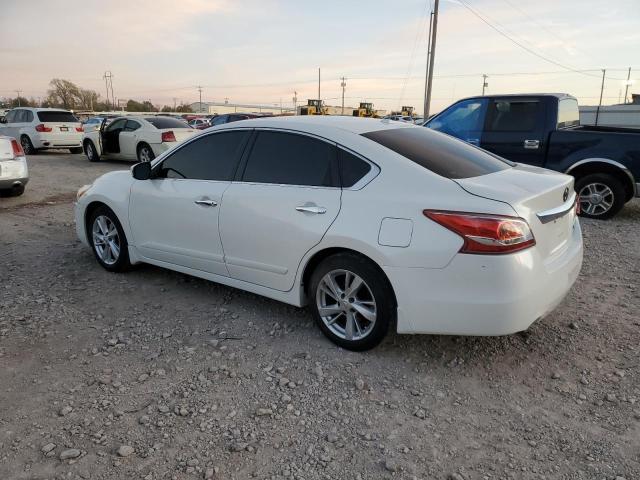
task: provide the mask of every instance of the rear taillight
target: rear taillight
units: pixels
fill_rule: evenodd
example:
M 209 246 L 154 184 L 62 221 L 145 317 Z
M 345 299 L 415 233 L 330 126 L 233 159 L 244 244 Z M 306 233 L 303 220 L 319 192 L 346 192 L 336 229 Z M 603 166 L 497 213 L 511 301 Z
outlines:
M 39 132 L 51 132 L 53 129 L 51 127 L 47 127 L 43 124 L 38 124 L 35 128 L 36 131 Z
M 11 142 L 14 158 L 16 157 L 20 157 L 25 156 L 25 154 L 23 149 L 21 145 L 16 139 L 12 139 Z
M 173 131 L 165 131 L 167 132 L 162 132 L 161 139 L 162 142 L 175 142 L 176 140 L 175 136 Z
M 528 248 L 536 244 L 535 239 L 527 222 L 523 219 L 515 217 L 502 216 L 474 213 L 428 210 L 424 210 L 423 215 L 461 236 L 465 241 L 459 253 L 484 254 L 499 254 L 510 253 Z
M 75 130 L 78 132 L 83 132 L 84 130 L 82 126 L 78 126 L 80 127 L 75 127 Z

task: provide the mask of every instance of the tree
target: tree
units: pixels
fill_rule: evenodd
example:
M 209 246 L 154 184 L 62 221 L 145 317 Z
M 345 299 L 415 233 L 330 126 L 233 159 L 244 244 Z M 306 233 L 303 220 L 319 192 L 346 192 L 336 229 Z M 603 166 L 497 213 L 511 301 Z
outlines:
M 176 108 L 176 112 L 185 113 L 194 113 L 190 106 L 189 105 L 181 104 Z
M 54 78 L 50 82 L 51 87 L 48 91 L 48 102 L 52 105 L 67 109 L 72 109 L 76 108 L 77 104 L 81 103 L 81 98 L 80 89 L 73 83 L 67 80 Z
M 87 110 L 93 110 L 97 107 L 99 95 L 95 91 L 84 89 L 79 89 L 78 94 L 78 103 L 77 108 Z
M 163 112 L 173 112 L 173 111 L 172 107 L 165 105 L 164 105 L 160 111 Z
M 140 102 L 130 99 L 127 103 L 126 110 L 132 112 L 150 112 L 157 111 L 156 109 L 150 101 L 146 101 Z

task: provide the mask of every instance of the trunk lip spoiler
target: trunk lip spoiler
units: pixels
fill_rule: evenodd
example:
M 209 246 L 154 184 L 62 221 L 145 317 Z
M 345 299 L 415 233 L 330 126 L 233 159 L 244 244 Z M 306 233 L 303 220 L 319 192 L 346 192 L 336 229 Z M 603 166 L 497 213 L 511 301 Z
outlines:
M 575 208 L 575 203 L 578 195 L 574 192 L 572 196 L 566 202 L 559 206 L 551 209 L 536 213 L 536 215 L 542 224 L 549 223 L 562 217 L 574 208 Z

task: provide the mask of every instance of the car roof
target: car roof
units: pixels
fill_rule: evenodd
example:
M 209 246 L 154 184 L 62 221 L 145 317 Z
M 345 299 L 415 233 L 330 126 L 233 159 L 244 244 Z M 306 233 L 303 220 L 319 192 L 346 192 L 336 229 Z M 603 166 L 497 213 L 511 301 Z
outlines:
M 509 94 L 493 94 L 481 96 L 476 96 L 466 97 L 458 100 L 453 103 L 458 103 L 459 101 L 480 98 L 501 98 L 505 97 L 509 98 L 530 97 L 552 97 L 560 99 L 569 98 L 576 98 L 571 95 L 567 93 L 513 93 Z
M 250 127 L 277 128 L 297 130 L 302 132 L 311 133 L 316 133 L 320 130 L 337 130 L 346 131 L 357 135 L 369 132 L 388 129 L 407 128 L 421 128 L 409 123 L 393 122 L 383 119 L 366 118 L 343 116 L 315 116 L 308 116 L 266 117 L 261 117 L 225 124 L 214 128 L 218 129 L 227 128 L 235 128 L 243 126 Z
M 32 107 L 13 107 L 13 109 L 22 109 L 29 110 L 37 112 L 55 111 L 59 112 L 60 111 L 71 113 L 72 113 L 70 110 L 62 108 L 58 108 Z

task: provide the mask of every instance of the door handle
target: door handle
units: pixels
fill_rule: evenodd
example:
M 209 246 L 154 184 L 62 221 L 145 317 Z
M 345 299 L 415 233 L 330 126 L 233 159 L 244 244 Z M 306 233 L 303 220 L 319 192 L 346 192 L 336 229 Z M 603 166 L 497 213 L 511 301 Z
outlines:
M 199 205 L 211 207 L 213 207 L 217 206 L 217 202 L 216 202 L 212 200 L 200 199 L 202 200 L 195 200 L 194 204 L 195 203 Z
M 524 140 L 524 148 L 527 149 L 538 149 L 540 144 L 540 141 L 538 140 Z
M 324 207 L 315 206 L 311 205 L 303 205 L 295 207 L 296 210 L 300 212 L 318 214 L 322 214 L 326 213 L 327 209 Z

